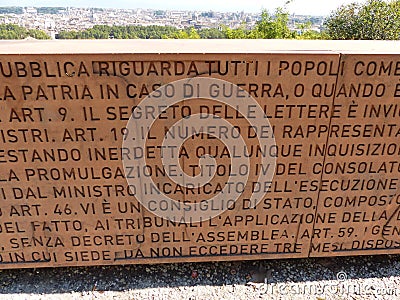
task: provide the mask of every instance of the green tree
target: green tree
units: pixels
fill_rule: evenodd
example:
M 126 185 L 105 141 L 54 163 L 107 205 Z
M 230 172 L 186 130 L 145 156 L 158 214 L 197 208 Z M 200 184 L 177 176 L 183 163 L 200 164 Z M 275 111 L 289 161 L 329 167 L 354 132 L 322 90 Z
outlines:
M 295 38 L 295 33 L 290 30 L 288 26 L 289 14 L 285 8 L 277 8 L 275 12 L 274 16 L 270 15 L 267 10 L 263 10 L 261 16 L 261 20 L 257 22 L 257 23 L 254 29 L 250 34 L 250 38 L 275 39 L 286 39 Z
M 250 36 L 251 30 L 247 30 L 244 26 L 244 24 L 238 28 L 232 29 L 227 26 L 223 26 L 223 30 L 222 31 L 224 35 L 227 39 L 242 39 L 251 38 Z
M 30 37 L 37 39 L 43 40 L 50 39 L 50 36 L 43 31 L 42 30 L 30 29 L 32 30 L 28 30 L 27 35 Z
M 80 31 L 60 31 L 58 38 L 61 39 L 107 39 L 111 38 L 120 39 L 161 39 L 164 35 L 169 37 L 173 33 L 178 31 L 175 27 L 169 26 L 160 26 L 156 25 L 144 26 L 133 26 L 135 25 L 121 26 L 96 25 L 92 28 Z
M 267 10 L 263 10 L 261 14 L 261 18 L 253 29 L 249 30 L 245 28 L 245 24 L 236 29 L 232 29 L 228 27 L 223 27 L 223 32 L 228 39 L 243 39 L 247 38 L 254 39 L 288 39 L 296 37 L 296 33 L 290 30 L 288 26 L 289 14 L 285 8 L 277 8 L 274 15 L 271 15 Z
M 312 22 L 310 21 L 308 22 L 299 24 L 295 27 L 297 27 L 296 39 L 311 40 L 315 40 L 328 39 L 328 35 L 324 32 L 319 32 L 312 29 Z
M 78 33 L 76 31 L 72 30 L 70 31 L 60 31 L 58 35 L 58 39 L 78 39 Z
M 226 38 L 226 37 L 223 31 L 218 29 L 219 28 L 207 28 L 203 29 L 198 29 L 197 31 L 201 39 L 221 39 Z
M 200 39 L 200 35 L 198 33 L 195 28 L 192 27 L 187 30 L 179 30 L 168 35 L 169 34 L 165 34 L 161 37 L 163 38 L 182 39 Z
M 50 38 L 44 31 L 38 30 L 27 30 L 26 28 L 13 24 L 1 24 L 0 27 L 0 39 L 8 39 L 6 40 L 13 39 L 24 39 L 28 37 L 30 37 L 38 39 L 50 39 Z
M 369 0 L 362 4 L 353 3 L 340 7 L 328 17 L 324 24 L 327 33 L 331 39 L 350 40 L 396 40 L 400 39 L 400 0 L 387 2 L 380 0 Z

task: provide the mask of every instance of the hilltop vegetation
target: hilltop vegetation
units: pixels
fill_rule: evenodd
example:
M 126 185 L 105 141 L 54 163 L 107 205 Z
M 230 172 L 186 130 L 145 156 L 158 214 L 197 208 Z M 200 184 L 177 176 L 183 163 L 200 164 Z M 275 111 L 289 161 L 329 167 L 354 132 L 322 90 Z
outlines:
M 0 24 L 0 39 L 24 39 L 28 37 L 31 37 L 37 39 L 50 39 L 50 37 L 43 31 L 39 30 L 29 29 L 29 30 L 23 27 L 17 25 L 11 24 Z
M 354 3 L 340 7 L 329 16 L 325 23 L 326 33 L 331 39 L 352 40 L 400 40 L 400 0 L 387 2 L 380 0 L 369 0 L 364 4 Z
M 23 12 L 23 8 L 21 7 L 11 6 L 9 7 L 0 7 L 0 14 L 22 14 Z
M 265 10 L 261 13 L 261 18 L 253 29 L 248 29 L 245 23 L 239 28 L 233 29 L 225 26 L 221 29 L 200 29 L 188 28 L 184 30 L 179 30 L 173 27 L 155 26 L 148 26 L 148 28 L 141 26 L 102 26 L 78 32 L 60 32 L 60 38 L 100 38 L 140 38 L 215 38 L 238 39 L 331 39 L 354 40 L 400 40 L 400 0 L 387 2 L 382 0 L 368 0 L 364 3 L 353 3 L 339 7 L 324 21 L 324 30 L 318 32 L 311 29 L 311 22 L 297 24 L 297 30 L 292 30 L 288 27 L 289 13 L 285 8 L 278 8 L 273 15 Z
M 60 31 L 58 37 L 60 39 L 341 39 L 354 40 L 358 39 L 381 40 L 400 40 L 400 0 L 395 0 L 388 2 L 381 0 L 367 0 L 364 4 L 354 3 L 342 6 L 335 10 L 325 21 L 322 31 L 312 31 L 312 22 L 295 24 L 295 30 L 288 28 L 289 14 L 285 7 L 279 8 L 272 14 L 265 10 L 261 14 L 260 19 L 251 29 L 245 22 L 238 28 L 233 29 L 226 26 L 220 26 L 220 28 L 202 29 L 191 27 L 184 29 L 178 29 L 172 26 L 161 26 L 155 25 L 145 26 L 137 25 L 119 26 L 97 25 L 92 28 L 79 31 Z M 38 39 L 47 39 L 50 37 L 42 30 L 29 30 L 17 25 L 3 24 L 0 28 L 0 39 L 23 39 L 29 36 Z M 22 8 L 17 7 L 0 8 L 0 13 L 22 13 Z M 39 13 L 55 13 L 62 8 L 38 8 Z M 212 14 L 212 12 L 206 12 L 203 14 Z
M 325 34 L 310 30 L 312 23 L 304 24 L 299 24 L 299 31 L 291 31 L 288 26 L 289 14 L 282 9 L 277 9 L 273 16 L 266 11 L 262 11 L 261 18 L 253 29 L 247 29 L 245 23 L 240 28 L 234 29 L 224 26 L 220 29 L 215 28 L 207 29 L 195 29 L 193 26 L 185 29 L 180 29 L 170 26 L 160 26 L 156 25 L 146 26 L 115 26 L 97 25 L 92 28 L 81 31 L 61 31 L 59 34 L 59 39 L 105 39 L 109 38 L 122 39 L 216 39 L 243 39 L 247 38 L 254 39 L 285 39 L 289 38 L 310 39 L 319 39 L 326 38 Z

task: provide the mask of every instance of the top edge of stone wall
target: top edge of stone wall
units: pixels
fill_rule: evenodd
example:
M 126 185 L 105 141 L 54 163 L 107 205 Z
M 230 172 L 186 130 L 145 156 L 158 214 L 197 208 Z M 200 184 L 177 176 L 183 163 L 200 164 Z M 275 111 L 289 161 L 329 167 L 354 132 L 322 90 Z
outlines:
M 315 40 L 228 40 L 224 39 L 204 40 L 142 40 L 138 39 L 132 40 L 34 40 L 14 40 L 0 41 L 0 54 L 124 54 L 157 53 L 161 54 L 168 53 L 174 54 L 185 53 L 293 53 L 328 53 L 381 54 L 400 54 L 400 41 L 361 41 Z

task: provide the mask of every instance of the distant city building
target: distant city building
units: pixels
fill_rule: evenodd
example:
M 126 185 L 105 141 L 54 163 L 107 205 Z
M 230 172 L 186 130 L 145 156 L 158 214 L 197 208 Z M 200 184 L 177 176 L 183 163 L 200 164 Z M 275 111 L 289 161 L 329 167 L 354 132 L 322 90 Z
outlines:
M 37 9 L 33 7 L 26 7 L 25 9 L 25 13 L 30 14 L 35 14 L 37 13 Z
M 184 11 L 171 10 L 171 11 L 148 9 L 126 9 L 92 8 L 75 8 L 71 7 L 61 8 L 43 8 L 27 7 L 22 10 L 23 13 L 14 13 L 0 14 L 0 24 L 16 24 L 31 29 L 39 29 L 44 31 L 54 38 L 60 31 L 81 30 L 91 28 L 96 25 L 107 25 L 111 26 L 116 25 L 122 26 L 135 25 L 142 25 L 146 26 L 151 25 L 174 26 L 180 29 L 189 27 L 200 28 L 220 28 L 226 26 L 233 28 L 237 28 L 241 26 L 245 23 L 247 28 L 252 28 L 260 18 L 260 14 L 240 12 Z M 323 22 L 323 17 L 298 16 L 292 15 L 290 19 L 289 25 L 292 30 L 297 30 L 296 24 L 300 24 L 312 21 L 312 29 L 319 31 Z

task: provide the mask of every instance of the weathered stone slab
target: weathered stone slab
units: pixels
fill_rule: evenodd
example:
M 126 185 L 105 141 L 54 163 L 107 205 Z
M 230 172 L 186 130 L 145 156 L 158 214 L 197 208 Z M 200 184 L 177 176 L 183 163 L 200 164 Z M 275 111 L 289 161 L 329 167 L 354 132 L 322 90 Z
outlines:
M 318 217 L 314 228 L 321 233 L 313 238 L 310 256 L 333 255 L 350 255 L 392 253 L 398 253 L 400 245 L 399 233 L 399 188 L 400 168 L 399 164 L 400 146 L 399 142 L 400 132 L 399 122 L 400 118 L 399 91 L 400 64 L 398 55 L 367 55 L 343 55 L 342 60 L 346 65 L 343 76 L 339 77 L 335 93 L 334 105 L 341 107 L 341 112 L 338 118 L 332 118 L 328 142 L 325 149 L 313 149 L 312 155 L 321 156 L 320 150 L 325 150 L 325 161 L 323 165 L 316 167 L 315 173 L 323 172 L 317 214 L 329 218 L 330 222 L 320 222 Z
M 31 42 L 27 43 L 7 42 L 0 44 L 0 122 L 0 182 L 0 268 L 9 268 L 196 261 L 258 259 L 359 254 L 398 253 L 399 128 L 400 62 L 387 42 L 370 54 L 365 43 L 338 43 L 334 50 L 332 42 L 305 44 L 263 41 L 214 41 L 195 42 L 167 41 L 99 41 L 93 42 Z

